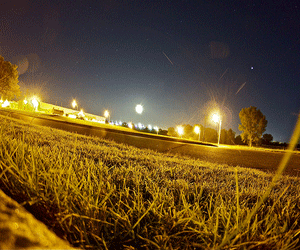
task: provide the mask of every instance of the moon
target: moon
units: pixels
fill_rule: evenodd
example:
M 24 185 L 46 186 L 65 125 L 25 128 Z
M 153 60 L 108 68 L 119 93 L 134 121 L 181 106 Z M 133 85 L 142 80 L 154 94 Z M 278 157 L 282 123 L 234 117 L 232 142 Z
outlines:
M 139 105 L 136 105 L 135 109 L 138 114 L 141 114 L 143 111 L 143 106 L 141 104 L 137 104 Z

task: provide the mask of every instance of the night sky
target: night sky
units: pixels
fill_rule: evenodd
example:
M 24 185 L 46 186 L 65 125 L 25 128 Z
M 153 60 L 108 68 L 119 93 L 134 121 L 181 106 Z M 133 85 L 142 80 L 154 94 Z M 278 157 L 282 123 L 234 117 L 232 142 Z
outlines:
M 156 125 L 164 129 L 182 124 L 204 124 L 205 115 L 217 104 L 222 112 L 223 120 L 222 128 L 231 128 L 238 134 L 242 133 L 238 130 L 240 110 L 245 107 L 255 106 L 262 111 L 268 121 L 266 133 L 272 134 L 275 141 L 288 142 L 295 125 L 300 106 L 300 3 L 296 1 L 207 1 L 119 1 L 115 0 L 93 1 L 38 1 L 24 0 L 20 1 L 0 1 L 0 55 L 19 66 L 21 91 L 39 95 L 42 101 L 71 108 L 71 103 L 74 97 L 84 111 L 102 116 L 105 109 L 109 109 L 113 120 Z M 135 107 L 138 103 L 144 105 L 144 112 L 140 115 L 135 112 Z

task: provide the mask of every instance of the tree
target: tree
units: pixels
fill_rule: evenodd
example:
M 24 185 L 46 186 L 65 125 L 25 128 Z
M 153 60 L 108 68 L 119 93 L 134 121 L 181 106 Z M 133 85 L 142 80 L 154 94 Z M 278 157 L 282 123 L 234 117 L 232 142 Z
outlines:
M 251 106 L 248 108 L 244 108 L 240 111 L 239 115 L 240 121 L 241 119 L 241 124 L 239 124 L 239 130 L 243 131 L 241 135 L 243 141 L 248 143 L 249 146 L 252 147 L 253 142 L 258 143 L 263 133 L 266 130 L 267 122 L 266 118 L 258 108 Z
M 0 94 L 2 98 L 2 99 L 6 99 L 10 100 L 16 97 L 20 96 L 20 87 L 18 84 L 18 76 L 17 66 L 13 65 L 9 62 L 8 61 L 4 61 L 4 58 L 0 56 Z
M 168 130 L 167 136 L 168 134 L 168 136 L 177 137 L 178 136 L 177 132 L 176 132 L 174 127 L 169 127 Z
M 227 132 L 227 139 L 226 144 L 230 144 L 230 145 L 234 144 L 235 140 L 235 132 L 230 128 Z
M 193 139 L 194 131 L 193 126 L 192 126 L 189 124 L 186 124 L 182 125 L 184 129 L 184 135 L 183 133 L 182 137 L 188 139 Z
M 209 128 L 205 128 L 205 141 L 207 142 L 211 142 L 215 143 L 218 142 L 218 133 L 215 129 Z
M 271 144 L 271 141 L 273 141 L 273 136 L 270 134 L 263 134 L 262 143 L 262 144 L 269 145 Z
M 230 128 L 229 130 L 223 129 L 221 130 L 220 141 L 221 144 L 226 144 L 230 145 L 234 144 L 235 140 L 235 132 Z
M 244 143 L 241 137 L 241 135 L 237 135 L 239 136 L 236 136 L 234 141 L 236 145 L 244 145 Z

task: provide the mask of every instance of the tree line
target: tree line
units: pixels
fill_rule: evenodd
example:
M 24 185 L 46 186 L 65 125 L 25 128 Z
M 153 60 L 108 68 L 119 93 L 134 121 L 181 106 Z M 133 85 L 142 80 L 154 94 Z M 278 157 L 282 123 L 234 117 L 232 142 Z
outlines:
M 227 130 L 222 128 L 220 135 L 220 144 L 237 145 L 245 145 L 247 144 L 251 147 L 253 144 L 258 145 L 270 145 L 273 140 L 273 136 L 270 134 L 262 134 L 266 131 L 267 122 L 266 118 L 258 108 L 251 106 L 248 108 L 244 108 L 240 111 L 239 116 L 241 123 L 239 126 L 239 130 L 242 131 L 241 135 L 237 135 L 231 128 Z M 168 135 L 174 137 L 179 137 L 187 139 L 204 141 L 205 142 L 217 143 L 219 135 L 217 130 L 209 127 L 205 127 L 200 124 L 191 125 L 187 124 L 182 125 L 184 131 L 182 135 L 173 127 L 168 127 Z M 200 127 L 200 133 L 197 133 L 195 129 L 196 127 Z

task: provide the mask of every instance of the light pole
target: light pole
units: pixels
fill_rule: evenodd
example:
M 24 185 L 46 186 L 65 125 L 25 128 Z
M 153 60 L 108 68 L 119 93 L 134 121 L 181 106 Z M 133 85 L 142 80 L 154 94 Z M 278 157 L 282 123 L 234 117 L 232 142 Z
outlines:
M 154 129 L 157 133 L 158 136 L 159 129 L 156 125 L 154 128 Z
M 180 138 L 181 138 L 184 132 L 184 130 L 183 126 L 178 126 L 177 129 L 177 131 L 180 136 Z
M 105 110 L 104 115 L 107 120 L 108 117 L 108 123 L 110 123 L 110 114 L 108 110 Z
M 78 111 L 78 106 L 76 100 L 74 99 L 72 103 L 72 106 L 74 110 L 75 108 L 76 106 Z
M 32 102 L 33 106 L 37 112 L 38 106 L 39 104 L 37 99 L 35 98 L 33 98 L 31 102 Z
M 221 127 L 221 121 L 222 123 L 221 118 L 219 114 L 213 114 L 212 119 L 215 123 L 218 123 L 219 121 L 219 126 L 218 141 L 218 146 L 220 142 Z
M 200 142 L 200 133 L 201 131 L 199 126 L 195 126 L 194 131 L 196 134 L 199 134 L 199 139 L 198 139 Z

